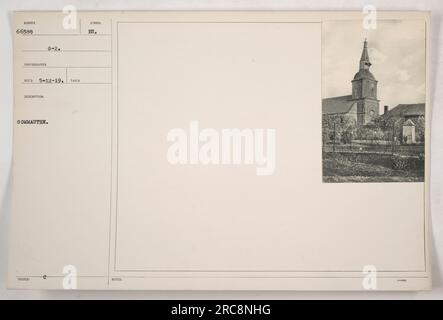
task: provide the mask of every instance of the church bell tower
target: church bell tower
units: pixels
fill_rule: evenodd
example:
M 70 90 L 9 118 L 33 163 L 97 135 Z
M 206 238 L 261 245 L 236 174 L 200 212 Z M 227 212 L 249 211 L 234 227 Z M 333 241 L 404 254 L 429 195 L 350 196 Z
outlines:
M 367 40 L 365 39 L 359 65 L 359 70 L 355 75 L 352 81 L 352 99 L 357 101 L 357 125 L 360 126 L 373 122 L 379 115 L 379 101 L 377 98 L 377 81 L 373 75 L 369 70 L 371 65 L 369 58 L 367 47 Z

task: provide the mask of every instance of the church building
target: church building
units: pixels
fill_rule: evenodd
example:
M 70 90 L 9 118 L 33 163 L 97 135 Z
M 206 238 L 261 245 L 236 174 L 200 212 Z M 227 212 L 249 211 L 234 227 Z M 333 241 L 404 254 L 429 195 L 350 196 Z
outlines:
M 367 42 L 365 39 L 359 65 L 359 69 L 351 82 L 352 84 L 352 94 L 344 96 L 326 98 L 322 100 L 322 111 L 323 117 L 338 117 L 343 119 L 345 118 L 350 121 L 358 127 L 371 123 L 379 116 L 379 101 L 377 98 L 377 81 L 374 76 L 370 71 L 371 64 L 368 53 Z

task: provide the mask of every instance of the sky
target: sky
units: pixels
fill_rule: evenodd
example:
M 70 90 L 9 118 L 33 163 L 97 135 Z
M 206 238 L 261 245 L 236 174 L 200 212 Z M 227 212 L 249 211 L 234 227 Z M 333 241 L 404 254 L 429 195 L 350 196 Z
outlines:
M 380 102 L 380 113 L 384 105 L 388 105 L 390 109 L 399 104 L 410 103 L 424 103 L 426 87 L 425 78 L 425 21 L 411 20 L 393 20 L 377 21 L 376 29 L 367 30 L 363 28 L 361 20 L 358 21 L 333 21 L 323 22 L 322 45 L 322 94 L 324 98 L 351 94 L 351 81 L 359 68 L 359 62 L 363 46 L 363 41 L 367 37 L 370 61 L 372 65 L 370 70 L 378 81 L 378 98 Z

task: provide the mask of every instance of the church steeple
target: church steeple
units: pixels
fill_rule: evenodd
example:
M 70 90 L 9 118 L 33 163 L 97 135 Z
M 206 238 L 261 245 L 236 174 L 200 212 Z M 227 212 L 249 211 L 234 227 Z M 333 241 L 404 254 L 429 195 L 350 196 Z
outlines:
M 369 70 L 371 64 L 368 53 L 368 44 L 366 38 L 364 41 L 363 48 L 359 64 L 359 70 L 355 75 L 352 81 L 352 99 L 357 102 L 357 125 L 364 125 L 373 121 L 379 114 L 379 101 L 377 98 L 377 81 L 374 76 Z
M 367 40 L 365 37 L 364 44 L 362 54 L 360 60 L 360 70 L 368 70 L 371 65 L 369 58 L 367 47 Z

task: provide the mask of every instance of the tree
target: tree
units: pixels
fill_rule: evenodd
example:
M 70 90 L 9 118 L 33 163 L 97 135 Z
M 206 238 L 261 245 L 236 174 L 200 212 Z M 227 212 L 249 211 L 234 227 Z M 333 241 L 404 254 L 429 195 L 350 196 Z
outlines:
M 346 115 L 340 114 L 336 114 L 332 115 L 323 115 L 323 129 L 324 131 L 323 138 L 332 141 L 338 142 L 344 144 L 350 144 L 355 136 L 356 132 L 356 124 L 355 120 L 350 117 Z
M 425 140 L 425 120 L 424 116 L 419 116 L 416 121 L 416 141 L 418 142 L 422 142 L 422 144 Z

